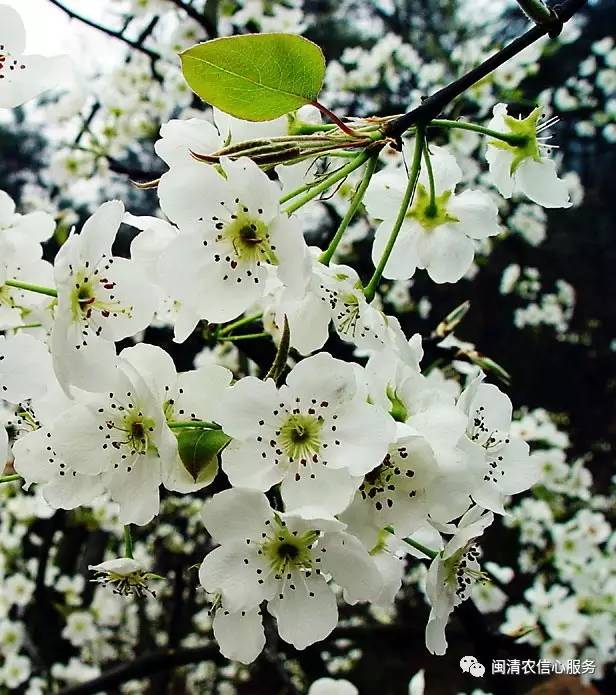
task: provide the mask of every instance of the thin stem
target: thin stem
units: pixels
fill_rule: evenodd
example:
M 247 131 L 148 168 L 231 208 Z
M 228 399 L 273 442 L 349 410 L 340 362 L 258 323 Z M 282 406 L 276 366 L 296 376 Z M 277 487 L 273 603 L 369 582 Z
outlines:
M 14 330 L 12 331 L 19 330 L 37 328 L 42 327 L 42 323 L 31 323 L 27 324 L 24 324 L 8 328 L 5 330 Z
M 432 559 L 434 559 L 439 553 L 439 551 L 434 550 L 413 539 L 410 537 L 406 537 L 401 539 L 407 544 L 421 552 Z M 394 527 L 388 526 L 384 529 L 391 534 L 395 536 L 395 532 Z
M 231 332 L 236 328 L 258 321 L 262 318 L 262 313 L 260 312 L 255 314 L 238 319 L 228 324 L 217 333 L 218 337 L 223 336 Z
M 271 337 L 269 333 L 265 332 L 261 332 L 259 333 L 248 334 L 238 335 L 229 335 L 223 336 L 218 338 L 219 341 L 228 341 L 232 342 L 244 340 L 258 339 L 266 337 Z
M 405 543 L 423 553 L 432 559 L 433 559 L 440 553 L 432 549 L 409 537 L 406 537 L 402 539 Z
M 13 482 L 22 479 L 21 475 L 17 474 L 11 474 L 13 475 L 0 476 L 0 484 L 5 483 Z
M 348 175 L 361 166 L 370 158 L 371 154 L 366 149 L 360 153 L 350 162 L 317 184 L 313 186 L 303 195 L 286 207 L 283 211 L 290 214 L 303 206 L 338 182 L 346 178 Z
M 530 19 L 539 24 L 549 23 L 555 20 L 552 11 L 540 0 L 516 0 L 522 10 Z
M 328 118 L 341 130 L 347 134 L 353 137 L 361 137 L 361 134 L 357 133 L 341 120 L 338 116 L 325 106 L 316 100 L 315 100 L 310 103 Z
M 134 41 L 124 36 L 123 31 L 118 31 L 99 24 L 88 18 L 75 12 L 57 0 L 49 0 L 50 3 L 55 6 L 66 14 L 71 18 L 81 22 L 86 25 L 98 30 L 108 35 L 121 41 L 132 48 L 141 52 L 148 56 L 151 60 L 155 61 L 159 59 L 160 55 L 151 49 L 145 47 L 138 41 Z
M 133 541 L 130 528 L 130 525 L 124 525 L 124 551 L 125 557 L 133 559 Z
M 421 123 L 425 123 L 434 118 L 452 101 L 478 82 L 542 37 L 548 33 L 551 37 L 557 36 L 562 25 L 566 22 L 586 4 L 587 0 L 562 0 L 551 9 L 553 20 L 549 23 L 537 24 L 478 66 L 469 71 L 456 80 L 427 98 L 417 107 L 397 118 L 387 123 L 384 128 L 385 134 L 393 138 L 398 138 L 412 126 Z
M 451 129 L 460 129 L 475 132 L 498 139 L 513 145 L 524 145 L 526 141 L 526 136 L 505 133 L 488 128 L 477 124 L 445 119 L 433 119 L 428 125 L 428 127 L 439 127 Z
M 371 179 L 374 174 L 378 160 L 378 153 L 374 153 L 370 158 L 367 163 L 362 179 L 354 194 L 349 207 L 340 224 L 335 234 L 327 248 L 320 257 L 320 261 L 327 265 L 331 260 L 344 234 L 362 201 Z
M 57 292 L 55 289 L 15 280 L 6 280 L 4 285 L 16 288 L 34 292 L 45 295 L 53 297 L 57 297 Z
M 281 205 L 287 202 L 293 198 L 308 190 L 313 186 L 316 185 L 316 182 L 308 182 L 282 196 L 279 200 L 279 202 Z M 354 152 L 353 157 L 357 156 Z
M 210 21 L 204 11 L 203 13 L 198 10 L 189 3 L 182 0 L 168 0 L 174 5 L 185 12 L 190 17 L 198 23 L 207 33 L 210 38 L 215 38 L 217 35 L 217 29 L 214 23 Z
M 374 297 L 384 269 L 388 261 L 393 249 L 407 212 L 415 193 L 421 167 L 422 152 L 425 144 L 425 131 L 424 126 L 417 125 L 417 131 L 413 159 L 407 185 L 399 212 L 380 260 L 369 282 L 364 291 L 367 300 L 371 301 Z
M 206 421 L 194 420 L 188 421 L 167 421 L 167 426 L 172 429 L 198 428 L 201 429 L 220 429 L 220 426 L 215 423 Z
M 436 196 L 434 175 L 429 151 L 427 142 L 425 142 L 423 149 L 424 160 L 426 165 L 426 169 L 428 174 L 429 187 L 430 201 L 424 213 L 429 217 L 433 217 L 437 214 Z

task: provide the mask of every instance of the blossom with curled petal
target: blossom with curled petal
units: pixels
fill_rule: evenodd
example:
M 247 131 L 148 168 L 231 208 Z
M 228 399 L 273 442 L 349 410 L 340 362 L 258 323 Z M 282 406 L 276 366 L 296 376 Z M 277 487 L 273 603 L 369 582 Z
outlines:
M 550 137 L 540 134 L 555 123 L 555 119 L 545 120 L 542 107 L 536 107 L 525 119 L 509 116 L 506 104 L 497 104 L 493 110 L 493 117 L 487 126 L 491 129 L 521 137 L 524 141 L 520 144 L 513 144 L 495 139 L 489 141 L 486 155 L 491 179 L 503 196 L 508 199 L 516 192 L 522 193 L 538 204 L 548 208 L 569 207 L 571 204 L 567 183 L 556 174 L 556 162 L 549 156 L 553 146 L 546 142 Z
M 531 487 L 539 478 L 539 470 L 534 460 L 530 457 L 528 444 L 522 439 L 511 434 L 512 406 L 510 398 L 496 386 L 483 382 L 484 376 L 481 372 L 464 390 L 458 400 L 458 405 L 468 416 L 465 450 L 468 454 L 468 469 L 471 482 L 471 495 L 476 503 L 497 513 L 505 514 L 504 503 L 507 496 L 519 493 Z
M 486 575 L 481 572 L 478 560 L 480 555 L 479 550 L 472 540 L 480 535 L 494 520 L 493 512 L 486 512 L 478 506 L 474 506 L 466 512 L 456 525 L 450 524 L 438 526 L 439 530 L 453 536 L 441 552 L 431 561 L 426 580 L 426 594 L 431 606 L 431 610 L 426 629 L 426 646 L 431 653 L 440 655 L 444 654 L 447 648 L 445 629 L 450 615 L 454 608 L 470 597 L 473 585 L 477 582 L 486 580 Z
M 96 576 L 93 581 L 112 588 L 115 593 L 126 596 L 131 594 L 140 597 L 148 593 L 155 597 L 155 592 L 148 585 L 148 580 L 161 577 L 145 570 L 140 562 L 132 558 L 122 557 L 93 565 L 89 565 L 88 569 L 94 572 Z

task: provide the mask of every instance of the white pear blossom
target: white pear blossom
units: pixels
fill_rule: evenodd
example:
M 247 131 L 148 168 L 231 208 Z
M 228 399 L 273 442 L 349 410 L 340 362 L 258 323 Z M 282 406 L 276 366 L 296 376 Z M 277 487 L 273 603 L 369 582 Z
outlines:
M 539 472 L 535 460 L 529 456 L 529 447 L 526 442 L 510 433 L 512 416 L 512 405 L 510 399 L 495 385 L 483 383 L 484 374 L 479 374 L 460 395 L 458 406 L 468 415 L 467 438 L 464 448 L 468 454 L 469 474 L 472 479 L 471 494 L 476 503 L 497 513 L 505 513 L 503 504 L 506 496 L 518 493 L 531 487 L 539 478 Z
M 382 589 L 378 596 L 371 601 L 372 605 L 390 609 L 401 586 L 405 568 L 404 559 L 412 548 L 401 539 L 402 535 L 387 529 L 380 525 L 380 521 L 372 511 L 370 505 L 363 502 L 362 498 L 356 495 L 352 503 L 339 517 L 341 521 L 347 525 L 346 531 L 359 539 L 370 554 L 381 576 L 382 582 Z
M 7 619 L 2 619 L 0 622 L 0 646 L 4 655 L 19 652 L 24 641 L 25 633 L 24 626 L 19 622 L 14 622 Z
M 344 589 L 345 600 L 351 603 L 370 600 L 380 592 L 381 578 L 370 556 L 357 539 L 343 531 L 344 525 L 332 518 L 312 519 L 276 512 L 270 506 L 264 494 L 256 491 L 235 488 L 218 494 L 204 504 L 203 517 L 206 528 L 220 546 L 206 556 L 200 568 L 199 575 L 201 583 L 207 591 L 221 594 L 223 607 L 231 613 L 253 610 L 266 600 L 268 604 L 268 611 L 276 618 L 280 637 L 300 650 L 326 637 L 337 625 L 338 613 L 335 597 L 325 577 L 330 577 Z
M 187 173 L 197 177 L 206 168 L 193 157 L 191 153 L 206 154 L 216 151 L 222 146 L 223 140 L 213 124 L 201 118 L 191 118 L 189 119 L 174 119 L 162 125 L 160 131 L 161 138 L 155 143 L 155 152 L 173 171 L 175 175 L 185 177 Z
M 307 695 L 358 695 L 359 692 L 353 684 L 344 679 L 321 678 L 312 683 L 308 691 Z
M 0 8 L 0 108 L 11 108 L 19 106 L 58 84 L 70 74 L 71 63 L 67 56 L 24 55 L 26 40 L 26 34 L 23 22 L 18 12 L 10 6 L 2 4 Z
M 112 390 L 105 394 L 77 392 L 73 401 L 57 403 L 55 416 L 45 418 L 43 426 L 18 439 L 14 446 L 15 466 L 28 485 L 34 482 L 44 485 L 43 494 L 53 507 L 70 508 L 87 503 L 106 489 L 120 507 L 120 516 L 125 523 L 145 524 L 158 512 L 160 483 L 168 489 L 186 493 L 209 485 L 217 471 L 209 468 L 206 475 L 195 479 L 179 458 L 177 441 L 167 424 L 167 420 L 199 421 L 213 417 L 218 402 L 231 377 L 229 370 L 212 364 L 178 375 L 169 354 L 154 346 L 141 344 L 121 351 L 118 361 L 106 367 L 115 376 L 109 383 Z
M 311 247 L 311 269 L 301 292 L 293 288 L 278 287 L 274 291 L 273 309 L 280 325 L 284 316 L 288 317 L 291 345 L 304 354 L 309 354 L 323 347 L 329 335 L 329 327 L 332 323 L 335 330 L 341 339 L 366 349 L 378 350 L 391 343 L 398 343 L 402 332 L 395 317 L 387 316 L 365 298 L 357 272 L 349 266 L 332 264 L 327 266 L 319 262 L 320 249 Z
M 98 635 L 98 631 L 93 617 L 90 612 L 83 610 L 77 610 L 68 615 L 65 626 L 61 634 L 66 639 L 74 646 L 82 646 L 96 639 Z
M 42 251 L 40 244 L 48 239 L 53 235 L 55 228 L 55 221 L 52 216 L 45 212 L 41 211 L 32 212 L 24 215 L 16 213 L 15 203 L 6 191 L 0 190 L 0 249 L 2 249 L 2 257 L 6 256 L 11 248 L 15 251 L 25 246 L 29 254 L 40 258 Z
M 434 380 L 430 380 L 421 374 L 418 367 L 411 366 L 389 350 L 384 350 L 373 355 L 366 366 L 368 389 L 372 402 L 389 412 L 397 424 L 398 437 L 419 437 L 428 447 L 418 442 L 411 449 L 421 453 L 418 462 L 424 461 L 422 479 L 417 483 L 425 485 L 419 497 L 428 505 L 432 517 L 441 521 L 448 521 L 464 513 L 470 502 L 467 492 L 467 454 L 459 445 L 464 439 L 467 418 L 460 412 L 450 391 Z M 429 463 L 431 456 L 433 461 L 431 473 Z
M 443 148 L 430 146 L 430 157 L 433 175 L 434 197 L 432 201 L 430 179 L 427 168 L 422 169 L 413 201 L 407 212 L 398 236 L 395 247 L 384 268 L 383 277 L 404 281 L 413 276 L 417 268 L 426 269 L 431 279 L 438 283 L 458 281 L 470 268 L 475 252 L 474 239 L 483 239 L 500 233 L 497 208 L 491 198 L 483 191 L 468 189 L 457 195 L 454 190 L 462 178 L 462 172 L 453 155 Z M 363 200 L 370 215 L 382 221 L 376 231 L 372 252 L 373 263 L 377 265 L 385 249 L 407 185 L 407 173 L 402 166 L 392 171 L 388 169 L 376 174 Z
M 202 318 L 212 322 L 224 322 L 235 318 L 265 294 L 269 269 L 274 271 L 282 283 L 290 287 L 302 288 L 307 246 L 296 223 L 280 212 L 278 201 L 280 190 L 255 163 L 246 158 L 235 160 L 225 159 L 222 163 L 226 179 L 212 167 L 205 165 L 200 178 L 193 180 L 175 176 L 173 169 L 164 175 L 159 186 L 161 208 L 180 228 L 181 234 L 171 242 L 161 259 L 159 271 L 165 291 Z
M 49 351 L 44 344 L 32 336 L 25 333 L 19 333 L 8 336 L 0 336 L 0 397 L 4 400 L 17 404 L 27 400 L 40 397 L 47 391 L 48 387 L 54 380 Z
M 166 253 L 170 244 L 179 234 L 179 229 L 162 219 L 151 217 L 139 217 L 126 213 L 124 222 L 142 230 L 132 242 L 130 247 L 131 259 L 160 290 L 156 315 L 159 321 L 174 324 L 174 342 L 184 342 L 194 330 L 201 319 L 196 311 L 176 298 L 168 296 L 162 289 L 162 279 L 159 273 L 161 257 Z
M 427 490 L 438 474 L 438 466 L 431 448 L 424 438 L 415 436 L 410 436 L 399 439 L 390 445 L 389 450 L 382 463 L 366 474 L 355 496 L 352 507 L 359 506 L 365 507 L 367 519 L 374 529 L 382 529 L 391 525 L 398 536 L 406 536 L 426 521 L 430 510 L 427 501 Z M 349 522 L 345 514 L 342 519 Z
M 35 583 L 23 574 L 12 574 L 3 581 L 3 592 L 9 604 L 21 607 L 27 606 L 31 599 L 35 589 Z
M 155 516 L 159 508 L 159 486 L 167 476 L 175 478 L 173 472 L 177 465 L 177 441 L 166 424 L 163 406 L 136 371 L 123 361 L 115 369 L 115 378 L 109 382 L 108 394 L 86 394 L 51 427 L 53 448 L 73 471 L 91 476 L 100 476 L 112 499 L 119 504 L 122 523 L 145 524 Z
M 61 384 L 66 388 L 71 384 L 89 390 L 106 389 L 113 373 L 104 368 L 112 365 L 115 352 L 113 341 L 128 337 L 145 328 L 151 320 L 156 307 L 156 292 L 139 268 L 126 258 L 113 257 L 111 248 L 124 213 L 124 206 L 118 201 L 104 203 L 87 221 L 80 234 L 73 234 L 60 249 L 55 259 L 55 276 L 58 298 L 52 336 L 52 351 L 56 373 Z
M 104 492 L 104 486 L 100 476 L 86 474 L 73 470 L 57 452 L 55 440 L 52 433 L 54 423 L 61 420 L 74 403 L 65 393 L 55 379 L 50 381 L 47 390 L 43 396 L 34 398 L 26 405 L 22 405 L 22 409 L 14 424 L 20 432 L 12 447 L 15 469 L 22 477 L 26 491 L 34 483 L 46 502 L 54 509 L 73 509 L 79 506 L 89 504 Z
M 26 656 L 9 653 L 6 657 L 3 664 L 0 668 L 0 679 L 8 689 L 16 689 L 26 681 L 28 680 L 32 670 L 32 665 L 30 661 Z
M 556 163 L 549 156 L 552 146 L 545 141 L 550 137 L 541 134 L 558 120 L 553 118 L 542 122 L 544 112 L 541 106 L 536 108 L 524 119 L 509 116 L 506 104 L 497 104 L 493 110 L 493 117 L 488 125 L 490 129 L 520 137 L 520 144 L 511 144 L 501 140 L 493 139 L 489 141 L 486 156 L 489 166 L 491 180 L 505 198 L 511 198 L 513 194 L 519 192 L 525 195 L 531 200 L 546 208 L 570 207 L 570 200 L 567 183 L 558 177 L 556 171 Z
M 122 557 L 103 562 L 95 565 L 89 565 L 88 569 L 95 573 L 95 581 L 105 586 L 110 586 L 116 594 L 142 596 L 148 593 L 154 594 L 148 587 L 148 580 L 158 576 L 145 570 L 142 564 L 133 558 Z
M 167 421 L 217 421 L 219 404 L 232 378 L 231 372 L 225 368 L 214 364 L 206 364 L 197 369 L 178 374 L 170 356 L 162 348 L 142 343 L 130 348 L 126 348 L 120 354 L 121 359 L 125 361 L 147 385 L 148 389 L 162 409 Z M 163 468 L 163 484 L 167 489 L 185 493 L 195 491 L 211 483 L 217 472 L 215 467 L 204 476 L 199 475 L 196 480 L 176 456 L 175 464 Z
M 10 280 L 25 281 L 32 284 L 48 287 L 53 284 L 53 268 L 50 263 L 40 258 L 41 254 L 40 244 L 26 243 L 3 243 L 0 238 L 0 330 L 5 330 L 39 322 L 49 323 L 49 310 L 53 301 L 52 297 L 4 284 Z
M 288 374 L 286 385 L 277 389 L 272 380 L 261 381 L 253 377 L 246 377 L 229 389 L 220 409 L 220 425 L 233 440 L 222 453 L 222 465 L 233 485 L 265 491 L 280 482 L 282 496 L 288 509 L 317 506 L 332 513 L 341 512 L 348 504 L 361 479 L 352 476 L 362 476 L 377 466 L 383 459 L 393 435 L 394 424 L 384 412 L 366 402 L 352 366 L 323 352 L 302 361 Z
M 431 610 L 426 629 L 426 646 L 431 653 L 441 655 L 445 653 L 447 646 L 445 630 L 449 617 L 454 608 L 469 597 L 473 586 L 476 582 L 485 580 L 485 575 L 481 572 L 478 561 L 479 553 L 477 546 L 469 541 L 480 535 L 493 521 L 493 512 L 485 512 L 479 506 L 474 506 L 461 518 L 457 526 L 449 525 L 443 528 L 443 532 L 454 535 L 445 547 L 431 562 L 426 579 L 426 594 L 431 606 Z

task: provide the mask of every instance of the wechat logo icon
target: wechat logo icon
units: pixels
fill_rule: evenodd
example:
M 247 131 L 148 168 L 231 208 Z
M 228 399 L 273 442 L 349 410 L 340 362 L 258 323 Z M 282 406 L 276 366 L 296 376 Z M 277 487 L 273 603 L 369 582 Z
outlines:
M 464 656 L 460 661 L 460 667 L 464 673 L 468 673 L 474 677 L 478 678 L 484 676 L 485 672 L 485 667 L 480 663 L 477 660 L 474 656 Z

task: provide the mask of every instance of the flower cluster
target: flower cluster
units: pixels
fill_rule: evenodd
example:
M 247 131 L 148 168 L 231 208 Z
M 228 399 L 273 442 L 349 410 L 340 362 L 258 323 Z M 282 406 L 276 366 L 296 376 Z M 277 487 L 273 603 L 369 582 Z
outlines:
M 54 667 L 56 683 L 77 682 L 98 675 L 98 665 L 130 654 L 140 639 L 141 614 L 162 625 L 161 605 L 148 600 L 158 546 L 176 575 L 176 593 L 185 592 L 177 557 L 191 557 L 202 590 L 191 602 L 195 635 L 213 635 L 223 656 L 246 666 L 258 658 L 272 634 L 299 651 L 330 636 L 356 603 L 378 622 L 395 613 L 399 594 L 417 578 L 430 608 L 424 638 L 430 653 L 445 654 L 447 624 L 455 608 L 470 598 L 486 612 L 504 610 L 510 568 L 482 561 L 481 538 L 497 518 L 518 531 L 524 548 L 519 569 L 539 572 L 522 605 L 508 606 L 501 631 L 541 646 L 542 654 L 563 660 L 580 652 L 604 665 L 614 658 L 611 553 L 614 544 L 604 512 L 608 500 L 592 498 L 587 469 L 566 467 L 562 447 L 528 447 L 558 434 L 535 414 L 515 422 L 511 399 L 490 379 L 504 370 L 452 334 L 468 307 L 455 310 L 427 338 L 404 331 L 397 316 L 411 307 L 427 317 L 431 300 L 410 295 L 416 280 L 447 286 L 473 276 L 509 228 L 535 246 L 545 238 L 546 208 L 566 208 L 577 202 L 575 181 L 559 177 L 546 130 L 557 122 L 541 105 L 523 117 L 493 97 L 531 72 L 540 51 L 530 52 L 468 97 L 491 110 L 492 119 L 430 119 L 398 137 L 387 135 L 393 119 L 365 118 L 330 126 L 312 104 L 268 122 L 241 121 L 216 109 L 207 114 L 190 110 L 191 97 L 172 62 L 171 53 L 199 31 L 179 3 L 167 34 L 155 32 L 141 57 L 118 67 L 96 103 L 85 95 L 70 96 L 92 106 L 92 117 L 73 148 L 57 150 L 46 175 L 64 193 L 81 177 L 107 175 L 135 140 L 159 131 L 156 179 L 140 186 L 156 190 L 157 215 L 131 214 L 119 199 L 102 202 L 78 228 L 48 200 L 38 211 L 19 214 L 10 195 L 0 190 L 0 456 L 7 465 L 3 482 L 23 481 L 24 497 L 0 487 L 11 509 L 0 517 L 0 534 L 14 547 L 31 531 L 32 519 L 67 509 L 78 528 L 101 531 L 106 541 L 156 520 L 136 545 L 100 547 L 82 564 L 94 573 L 89 599 L 82 578 L 58 550 L 53 565 L 36 574 L 33 564 L 0 554 L 0 575 L 8 588 L 0 604 L 1 681 L 7 688 L 21 687 L 32 675 L 27 636 L 15 616 L 37 592 L 54 591 L 65 601 L 62 636 L 80 656 Z M 361 86 L 363 106 L 380 104 L 370 90 L 383 80 L 392 90 L 422 92 L 444 83 L 446 74 L 392 34 L 369 50 L 347 51 L 329 67 L 326 86 L 350 106 L 344 92 Z M 533 303 L 515 312 L 516 327 L 548 323 L 564 334 L 572 315 L 576 293 L 564 279 L 540 301 L 538 273 L 510 264 L 502 278 L 501 294 L 514 293 Z M 0 6 L 0 78 L 0 106 L 16 106 L 53 85 L 39 82 L 36 59 L 24 57 L 21 22 Z M 286 26 L 300 32 L 309 21 L 296 3 L 244 3 L 223 10 L 222 31 Z M 165 1 L 132 2 L 131 22 L 165 12 Z M 319 679 L 308 693 L 357 693 L 349 682 Z M 424 346 L 456 352 L 448 370 L 424 360 Z M 216 654 L 190 677 L 194 692 L 211 680 Z M 177 345 L 200 347 L 191 370 L 175 358 Z M 314 232 L 330 212 L 340 221 L 330 240 Z M 400 65 L 419 68 L 412 87 L 396 79 Z M 511 498 L 537 485 L 534 499 L 526 496 L 507 517 Z M 251 340 L 268 346 L 267 357 L 241 348 Z M 157 642 L 171 646 L 180 617 Z M 569 497 L 589 501 L 586 509 L 568 510 Z M 410 684 L 410 693 L 424 692 L 421 671 Z M 540 553 L 553 548 L 549 570 L 542 571 Z M 34 677 L 27 695 L 44 692 L 45 683 Z M 354 245 L 367 242 L 367 258 L 354 257 Z M 2 44 L 7 26 L 14 27 L 15 42 Z M 154 337 L 160 330 L 174 334 L 167 342 Z M 247 673 L 237 664 L 229 678 Z M 105 640 L 122 631 L 112 647 Z

